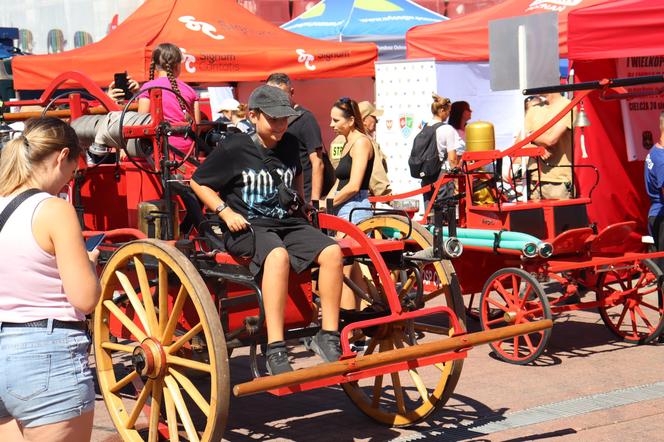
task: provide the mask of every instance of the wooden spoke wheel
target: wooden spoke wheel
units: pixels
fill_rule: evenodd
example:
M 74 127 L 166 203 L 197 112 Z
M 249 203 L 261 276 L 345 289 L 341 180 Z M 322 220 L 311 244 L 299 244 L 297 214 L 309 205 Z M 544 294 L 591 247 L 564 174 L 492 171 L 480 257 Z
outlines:
M 118 432 L 124 441 L 161 440 L 220 441 L 227 421 L 230 388 L 226 346 L 220 321 L 209 291 L 195 267 L 180 251 L 162 241 L 146 239 L 129 242 L 117 250 L 107 263 L 101 276 L 102 296 L 94 315 L 94 340 L 97 375 L 105 403 Z
M 354 404 L 372 419 L 389 426 L 409 426 L 421 421 L 445 404 L 454 390 L 462 370 L 463 360 L 456 360 L 368 378 L 341 385 Z M 409 346 L 450 336 L 449 322 L 441 315 L 377 327 L 364 333 L 366 348 L 357 354 L 371 354 Z M 421 266 L 423 300 L 425 307 L 445 305 L 454 310 L 463 326 L 464 310 L 459 287 L 453 267 L 449 261 L 442 261 Z M 359 225 L 360 229 L 377 238 L 384 238 L 384 228 L 392 232 L 396 231 L 405 236 L 408 231 L 408 222 L 404 217 L 388 215 L 370 218 Z M 406 269 L 393 271 L 393 281 L 403 305 L 413 305 L 413 293 L 418 291 L 418 280 L 413 270 Z M 408 247 L 415 251 L 428 247 L 432 244 L 432 235 L 421 225 L 414 223 Z M 379 283 L 369 280 L 369 292 L 383 294 Z
M 519 268 L 504 268 L 495 272 L 486 282 L 480 298 L 480 323 L 483 330 L 488 330 L 545 319 L 551 319 L 552 317 L 548 301 L 541 286 L 533 276 Z M 545 330 L 490 343 L 491 348 L 500 359 L 510 363 L 523 365 L 532 362 L 542 354 L 550 337 L 551 329 Z M 502 314 L 496 315 L 498 309 Z
M 657 264 L 652 260 L 645 260 L 637 263 L 634 268 L 602 272 L 598 278 L 596 294 L 598 301 L 603 302 L 599 308 L 599 312 L 602 319 L 612 333 L 627 342 L 640 344 L 652 342 L 664 331 L 664 306 L 662 289 L 660 279 L 663 273 Z

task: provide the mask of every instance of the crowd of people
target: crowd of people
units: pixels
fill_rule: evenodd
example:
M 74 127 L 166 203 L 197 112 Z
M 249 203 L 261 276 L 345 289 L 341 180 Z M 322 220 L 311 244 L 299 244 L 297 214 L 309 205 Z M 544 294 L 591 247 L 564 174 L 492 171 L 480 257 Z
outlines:
M 320 127 L 313 114 L 295 101 L 295 90 L 288 75 L 276 72 L 252 92 L 246 105 L 230 97 L 220 105 L 221 119 L 230 132 L 194 172 L 189 185 L 202 205 L 226 225 L 222 240 L 229 254 L 247 257 L 251 273 L 262 282 L 267 334 L 266 367 L 270 375 L 292 371 L 284 335 L 284 316 L 290 271 L 301 272 L 313 266 L 318 267 L 317 291 L 321 302 L 320 331 L 314 336 L 310 347 L 327 363 L 340 358 L 339 309 L 358 309 L 356 297 L 343 283 L 343 275 L 362 282 L 356 268 L 344 266 L 341 250 L 336 240 L 313 227 L 302 214 L 302 208 L 321 200 L 321 209 L 357 224 L 371 215 L 369 197 L 391 194 L 387 160 L 375 138 L 376 125 L 383 112 L 369 102 L 342 97 L 330 107 L 330 126 L 336 135 L 328 150 L 323 145 Z M 90 343 L 84 316 L 93 310 L 101 293 L 95 267 L 98 251 L 86 252 L 76 212 L 70 203 L 54 196 L 71 179 L 84 152 L 73 129 L 59 119 L 43 118 L 28 121 L 22 134 L 6 144 L 0 159 L 0 250 L 15 265 L 0 267 L 0 343 L 3 350 L 0 383 L 8 387 L 0 392 L 0 437 L 17 431 L 30 440 L 88 440 L 91 432 L 94 391 L 86 357 Z M 138 95 L 138 113 L 149 113 L 151 104 L 148 89 L 156 87 L 175 93 L 163 93 L 164 118 L 170 122 L 201 121 L 195 90 L 179 79 L 182 53 L 174 44 L 162 43 L 153 50 L 149 81 L 141 85 L 128 76 L 128 88 Z M 571 120 L 564 118 L 551 129 L 533 141 L 547 152 L 541 157 L 531 159 L 530 169 L 538 173 L 530 193 L 536 198 L 570 198 L 572 191 L 570 165 Z M 441 166 L 437 175 L 422 180 L 422 186 L 436 181 L 439 176 L 458 167 L 465 148 L 465 129 L 473 114 L 469 102 L 455 101 L 433 94 L 430 121 Z M 569 103 L 563 96 L 551 94 L 527 100 L 525 135 L 533 132 Z M 651 153 L 647 178 L 655 195 L 660 193 L 663 160 L 655 156 L 659 149 Z M 173 150 L 183 152 L 191 148 L 192 139 L 177 135 L 168 138 Z M 107 94 L 119 102 L 127 98 L 124 90 L 111 83 Z M 651 224 L 656 233 L 661 229 L 661 209 L 651 211 Z M 440 189 L 443 195 L 455 192 L 453 183 Z M 426 193 L 425 203 L 432 199 L 432 192 Z

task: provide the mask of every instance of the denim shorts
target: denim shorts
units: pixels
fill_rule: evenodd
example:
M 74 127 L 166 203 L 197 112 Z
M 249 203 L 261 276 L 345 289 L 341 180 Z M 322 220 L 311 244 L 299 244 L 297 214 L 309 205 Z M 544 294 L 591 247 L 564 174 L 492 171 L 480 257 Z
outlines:
M 369 190 L 361 190 L 351 198 L 343 203 L 336 209 L 335 214 L 338 217 L 343 218 L 357 224 L 366 219 L 372 216 L 372 212 L 369 210 L 354 210 L 352 216 L 352 220 L 349 219 L 352 209 L 363 208 L 372 208 L 371 204 L 368 199 L 369 194 Z
M 0 419 L 12 417 L 25 427 L 34 427 L 61 422 L 77 417 L 93 409 L 95 397 L 92 373 L 88 365 L 88 352 L 90 345 L 90 338 L 85 331 L 55 328 L 50 331 L 46 328 L 4 327 L 0 324 Z

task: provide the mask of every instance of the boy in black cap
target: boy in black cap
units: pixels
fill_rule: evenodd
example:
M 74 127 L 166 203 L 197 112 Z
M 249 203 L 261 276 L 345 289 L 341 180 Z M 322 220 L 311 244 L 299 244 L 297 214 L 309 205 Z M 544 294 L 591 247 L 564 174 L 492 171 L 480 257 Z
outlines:
M 249 268 L 255 276 L 262 275 L 262 287 L 268 337 L 267 368 L 271 375 L 291 371 L 284 339 L 284 315 L 290 266 L 298 273 L 315 263 L 320 267 L 318 283 L 322 315 L 322 328 L 312 341 L 312 349 L 327 362 L 338 360 L 340 353 L 338 322 L 342 280 L 342 253 L 336 242 L 308 224 L 307 220 L 292 213 L 284 199 L 288 192 L 279 191 L 279 187 L 302 194 L 302 176 L 296 139 L 287 133 L 288 117 L 296 113 L 284 91 L 265 84 L 255 89 L 250 96 L 248 116 L 257 129 L 255 135 L 233 134 L 227 137 L 222 146 L 214 150 L 194 174 L 191 181 L 191 188 L 206 206 L 217 214 L 229 228 L 223 238 L 228 252 L 236 256 L 249 256 L 254 246 L 248 226 L 252 225 L 255 235 L 255 249 Z

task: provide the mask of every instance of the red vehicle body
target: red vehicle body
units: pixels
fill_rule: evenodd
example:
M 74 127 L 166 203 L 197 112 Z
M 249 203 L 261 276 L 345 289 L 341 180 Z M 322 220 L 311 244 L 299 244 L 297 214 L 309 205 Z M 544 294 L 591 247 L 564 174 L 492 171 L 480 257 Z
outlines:
M 264 375 L 258 367 L 258 349 L 266 343 L 261 286 L 247 271 L 246 263 L 223 252 L 219 243 L 220 221 L 186 205 L 191 194 L 186 183 L 197 161 L 194 149 L 183 158 L 174 157 L 167 145 L 167 134 L 192 129 L 163 121 L 160 89 L 151 89 L 151 121 L 143 125 L 121 127 L 133 99 L 126 105 L 120 119 L 120 132 L 125 140 L 139 138 L 150 141 L 151 148 L 136 156 L 121 144 L 128 157 L 109 163 L 81 167 L 69 187 L 69 198 L 78 211 L 85 236 L 106 232 L 99 264 L 102 294 L 92 319 L 97 378 L 108 409 L 122 440 L 179 440 L 180 436 L 193 440 L 220 441 L 227 421 L 230 391 L 229 357 L 236 348 L 249 347 L 248 364 L 250 378 L 233 386 L 237 396 L 267 391 L 279 395 L 339 384 L 357 407 L 373 419 L 394 426 L 412 425 L 442 406 L 453 392 L 468 350 L 476 345 L 548 328 L 550 320 L 470 334 L 465 332 L 463 304 L 451 264 L 446 260 L 415 261 L 410 253 L 421 250 L 425 233 L 420 225 L 410 225 L 413 234 L 399 241 L 371 238 L 356 226 L 322 212 L 311 219 L 319 228 L 347 234 L 339 242 L 347 262 L 359 262 L 365 274 L 366 290 L 353 289 L 365 307 L 343 323 L 341 361 L 300 368 L 293 372 L 272 376 Z M 121 110 L 81 73 L 66 73 L 57 78 L 38 100 L 12 103 L 17 106 L 44 105 L 43 115 L 53 115 L 72 120 Z M 318 332 L 318 310 L 315 300 L 316 268 L 289 277 L 289 295 L 285 313 L 286 339 L 309 337 Z M 188 214 L 200 217 L 190 231 L 180 233 L 177 222 Z M 71 80 L 86 91 L 55 95 L 57 88 Z M 3 114 L 4 121 L 15 121 L 35 116 L 29 113 Z M 365 339 L 367 347 L 357 352 L 350 347 L 350 339 Z M 69 108 L 52 111 L 54 105 Z M 408 224 L 407 217 L 396 216 Z M 434 376 L 422 374 L 428 369 Z
M 593 89 L 578 92 L 569 105 L 544 126 L 510 148 L 503 151 L 465 152 L 462 157 L 461 172 L 440 177 L 436 183 L 403 194 L 372 198 L 374 202 L 388 202 L 415 196 L 433 188 L 435 195 L 445 182 L 456 181 L 460 197 L 458 223 L 460 227 L 493 231 L 497 236 L 503 231 L 527 233 L 551 245 L 554 252 L 549 256 L 525 256 L 521 251 L 498 247 L 464 246 L 463 254 L 453 262 L 466 301 L 468 315 L 479 319 L 483 329 L 487 330 L 543 319 L 552 319 L 554 315 L 570 310 L 597 309 L 603 321 L 614 334 L 628 342 L 647 343 L 655 341 L 664 329 L 664 303 L 661 284 L 662 271 L 654 260 L 664 257 L 664 252 L 648 252 L 635 221 L 617 223 L 598 231 L 588 218 L 586 207 L 591 202 L 590 198 L 575 197 L 568 200 L 506 201 L 496 183 L 496 178 L 481 169 L 497 160 L 516 161 L 523 157 L 537 157 L 543 153 L 543 147 L 532 147 L 530 143 L 550 128 L 582 101 Z M 538 358 L 545 349 L 552 330 L 545 330 L 534 333 L 495 342 L 490 345 L 497 356 L 510 363 L 527 364 Z M 622 86 L 664 81 L 661 75 L 639 79 L 607 80 L 591 85 L 571 85 L 566 89 L 582 90 L 585 86 L 625 97 L 626 91 Z M 383 227 L 406 229 L 387 217 L 377 217 L 359 226 L 366 231 L 376 231 Z M 481 182 L 490 182 L 491 204 L 482 204 L 471 197 Z M 425 223 L 434 204 L 434 196 L 421 222 Z M 594 292 L 595 300 L 582 300 L 590 292 Z M 558 92 L 567 88 L 562 86 L 549 88 Z

